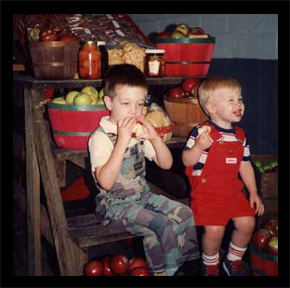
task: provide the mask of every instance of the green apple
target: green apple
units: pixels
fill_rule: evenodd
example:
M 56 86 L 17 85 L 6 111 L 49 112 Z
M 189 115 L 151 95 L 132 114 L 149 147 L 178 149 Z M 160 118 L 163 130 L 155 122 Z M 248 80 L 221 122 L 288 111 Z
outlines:
M 185 38 L 186 36 L 180 31 L 174 30 L 171 35 L 170 37 L 173 38 Z
M 72 105 L 75 97 L 78 95 L 79 95 L 80 92 L 76 91 L 73 91 L 69 92 L 66 96 L 66 100 L 67 104 Z
M 184 24 L 180 24 L 176 26 L 175 31 L 179 31 L 181 32 L 186 36 L 187 36 L 190 30 L 191 29 L 187 26 L 189 25 L 187 25 L 183 23 Z
M 104 99 L 100 99 L 97 101 L 97 105 L 105 105 L 105 104 L 103 100 Z
M 98 98 L 98 92 L 96 88 L 92 86 L 88 86 L 84 87 L 81 91 L 82 92 L 84 92 L 96 98 L 97 100 Z
M 276 168 L 274 167 L 278 166 L 278 162 L 276 161 L 272 161 L 274 162 L 270 162 L 269 164 L 272 168 Z
M 93 96 L 90 96 L 91 101 L 91 105 L 96 105 L 98 100 Z
M 260 161 L 255 161 L 255 166 L 259 168 L 263 166 L 262 162 Z
M 91 105 L 91 96 L 87 93 L 83 92 L 82 91 L 79 95 L 74 98 L 74 105 L 82 106 L 86 106 Z
M 268 170 L 271 170 L 273 168 L 269 165 L 264 165 L 263 168 L 264 172 Z
M 57 97 L 52 100 L 52 103 L 66 105 L 67 103 L 65 99 L 64 100 L 64 96 L 60 96 L 62 97 Z
M 102 99 L 104 96 L 104 88 L 102 88 L 99 93 L 98 96 L 99 99 Z

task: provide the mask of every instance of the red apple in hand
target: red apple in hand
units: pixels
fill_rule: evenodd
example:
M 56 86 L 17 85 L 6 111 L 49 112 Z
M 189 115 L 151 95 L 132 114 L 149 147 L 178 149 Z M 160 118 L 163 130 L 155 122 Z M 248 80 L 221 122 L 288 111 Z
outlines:
M 267 252 L 268 252 L 273 255 L 276 256 L 278 256 L 278 237 L 276 236 L 272 236 L 269 241 L 267 247 Z
M 180 98 L 184 97 L 185 94 L 183 89 L 180 87 L 176 87 L 178 88 L 172 88 L 167 91 L 167 95 L 170 97 L 175 98 Z
M 270 239 L 272 235 L 271 234 L 268 230 L 264 229 L 258 229 L 254 234 L 252 240 L 253 245 L 257 248 L 261 250 L 264 250 L 267 246 Z

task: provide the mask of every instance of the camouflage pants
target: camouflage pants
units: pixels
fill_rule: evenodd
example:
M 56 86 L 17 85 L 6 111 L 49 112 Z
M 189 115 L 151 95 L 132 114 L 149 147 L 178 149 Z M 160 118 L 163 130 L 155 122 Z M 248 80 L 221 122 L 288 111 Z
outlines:
M 191 260 L 199 258 L 199 252 L 196 233 L 192 211 L 190 208 L 176 201 L 173 201 L 161 195 L 155 195 L 149 192 L 138 201 L 127 202 L 123 205 L 110 205 L 109 209 L 112 216 L 115 209 L 117 217 L 111 220 L 107 227 L 115 228 L 120 231 L 128 231 L 135 235 L 144 236 L 143 241 L 144 249 L 148 264 L 152 273 L 163 271 L 165 269 L 177 268 L 185 262 Z

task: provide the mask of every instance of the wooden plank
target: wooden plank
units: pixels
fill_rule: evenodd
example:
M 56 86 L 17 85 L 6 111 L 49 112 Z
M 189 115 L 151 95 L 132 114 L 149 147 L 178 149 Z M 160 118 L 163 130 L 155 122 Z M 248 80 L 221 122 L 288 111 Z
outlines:
M 25 89 L 24 95 L 25 111 L 25 124 L 26 132 L 25 136 L 26 152 L 26 164 L 27 194 L 27 226 L 28 248 L 28 275 L 35 276 L 41 276 L 42 273 L 41 268 L 41 242 L 40 219 L 40 189 L 39 170 L 36 155 L 34 141 L 34 136 L 33 121 L 32 117 L 33 113 L 33 105 L 36 105 L 33 102 L 31 90 Z
M 34 129 L 34 140 L 40 169 L 45 192 L 46 199 L 52 230 L 53 237 L 59 264 L 61 275 L 67 276 L 72 275 L 76 275 L 76 271 L 73 247 L 72 246 L 72 241 L 68 229 L 62 201 L 53 157 L 50 147 L 50 145 L 41 108 L 38 104 L 33 107 Z M 39 103 L 44 92 L 43 88 L 39 90 L 31 89 L 32 93 L 32 98 L 34 99 L 34 103 Z

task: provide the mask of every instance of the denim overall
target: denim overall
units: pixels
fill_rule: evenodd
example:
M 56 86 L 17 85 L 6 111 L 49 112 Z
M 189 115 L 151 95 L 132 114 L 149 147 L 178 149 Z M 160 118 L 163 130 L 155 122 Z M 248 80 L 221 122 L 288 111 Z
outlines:
M 139 141 L 134 145 L 126 149 L 121 169 L 116 182 L 110 190 L 106 191 L 99 187 L 101 192 L 96 198 L 96 214 L 102 221 L 102 225 L 121 231 L 127 231 L 135 235 L 143 236 L 143 246 L 150 272 L 155 273 L 162 271 L 166 269 L 178 268 L 183 262 L 199 258 L 199 253 L 195 226 L 191 209 L 185 205 L 167 198 L 161 195 L 156 195 L 151 193 L 145 179 L 145 164 L 144 141 Z M 106 133 L 114 146 L 117 139 L 117 135 L 110 133 Z M 99 126 L 99 131 L 106 132 Z

